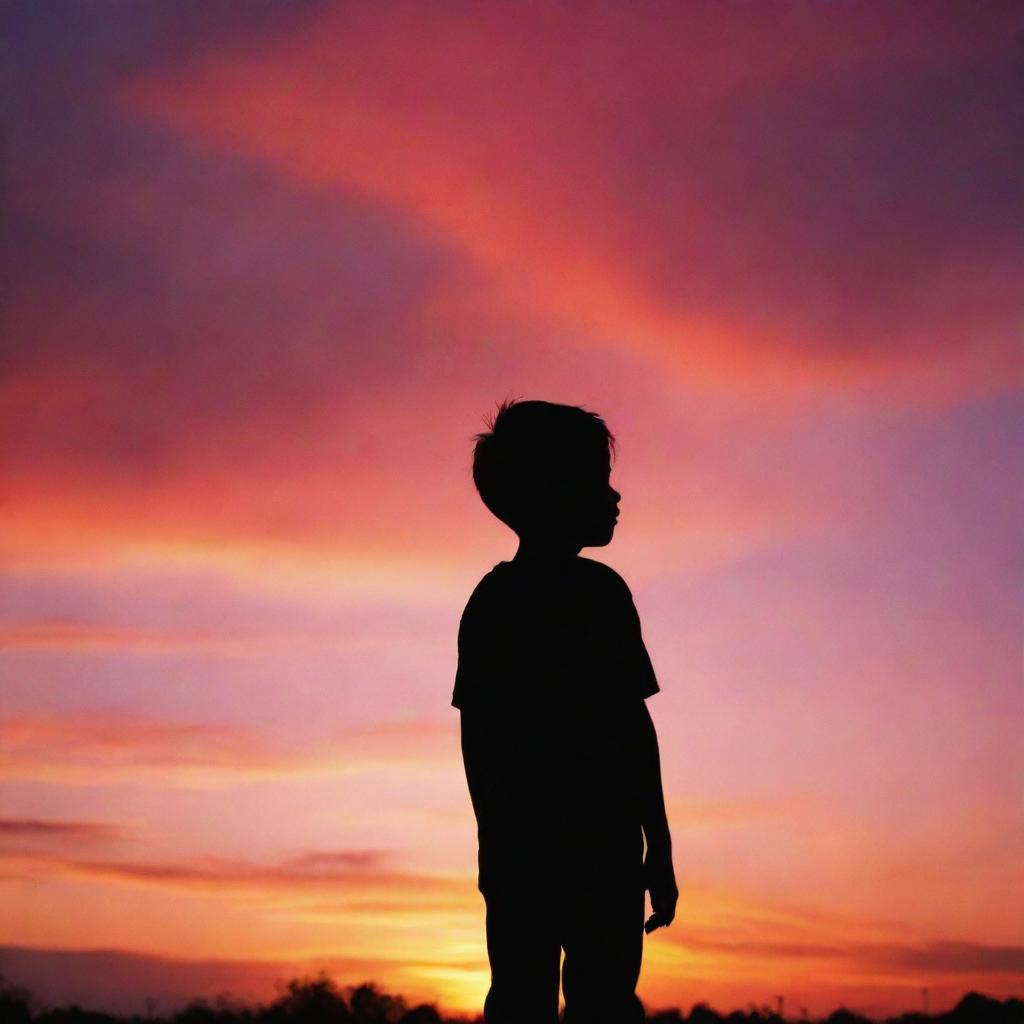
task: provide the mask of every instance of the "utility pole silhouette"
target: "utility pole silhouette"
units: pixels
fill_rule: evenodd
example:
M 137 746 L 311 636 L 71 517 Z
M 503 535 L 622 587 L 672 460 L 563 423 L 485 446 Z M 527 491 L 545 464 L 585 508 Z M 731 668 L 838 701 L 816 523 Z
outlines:
M 922 999 L 923 1013 L 926 1017 L 928 1014 L 928 988 L 923 986 L 922 990 Z
M 783 1011 L 784 1002 L 784 998 L 781 994 L 776 996 L 778 1010 L 777 1008 L 778 1017 L 782 1018 L 784 1016 Z

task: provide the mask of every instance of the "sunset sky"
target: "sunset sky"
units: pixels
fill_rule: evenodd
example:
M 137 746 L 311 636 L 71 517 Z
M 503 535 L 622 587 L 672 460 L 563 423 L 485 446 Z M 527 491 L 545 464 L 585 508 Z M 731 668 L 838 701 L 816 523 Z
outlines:
M 825 1014 L 841 1003 L 871 1014 L 950 1006 L 971 988 L 999 997 L 1024 994 L 1024 693 L 1021 650 L 1024 496 L 1024 7 L 1014 3 L 695 2 L 595 3 L 23 2 L 4 5 L 0 516 L 0 973 L 46 999 L 133 1010 L 221 992 L 272 999 L 275 981 L 325 966 L 342 985 L 368 980 L 451 1011 L 478 1012 L 489 980 L 473 823 L 451 701 L 459 614 L 479 577 L 515 551 L 515 537 L 482 506 L 469 478 L 473 436 L 507 396 L 575 403 L 602 414 L 617 439 L 622 516 L 612 544 L 582 553 L 612 565 L 631 586 L 662 691 L 648 702 L 659 733 L 681 901 L 675 924 L 648 937 L 639 994 L 650 1009 L 707 1001 L 723 1011 L 784 996 L 787 1013 Z

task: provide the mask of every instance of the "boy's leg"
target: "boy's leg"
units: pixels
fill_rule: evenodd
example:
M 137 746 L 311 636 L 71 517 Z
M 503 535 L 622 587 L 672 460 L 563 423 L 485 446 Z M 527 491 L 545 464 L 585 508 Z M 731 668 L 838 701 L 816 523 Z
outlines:
M 644 935 L 645 893 L 641 879 L 637 878 L 598 887 L 586 887 L 567 894 L 562 938 L 565 952 L 562 974 L 562 986 L 565 1003 L 564 1024 L 641 1024 L 645 1019 L 644 1009 L 635 991 L 640 975 Z
M 487 946 L 491 972 L 491 985 L 484 1004 L 485 1024 L 558 1024 L 559 967 L 561 949 L 552 906 L 553 895 L 549 888 L 520 882 L 515 884 L 488 887 L 485 893 Z

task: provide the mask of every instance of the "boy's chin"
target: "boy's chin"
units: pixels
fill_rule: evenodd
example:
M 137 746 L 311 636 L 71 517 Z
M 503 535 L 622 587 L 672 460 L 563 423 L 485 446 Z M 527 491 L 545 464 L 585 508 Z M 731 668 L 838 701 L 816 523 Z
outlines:
M 606 546 L 613 539 L 614 533 L 614 526 L 604 531 L 596 532 L 582 542 L 582 547 L 597 547 Z

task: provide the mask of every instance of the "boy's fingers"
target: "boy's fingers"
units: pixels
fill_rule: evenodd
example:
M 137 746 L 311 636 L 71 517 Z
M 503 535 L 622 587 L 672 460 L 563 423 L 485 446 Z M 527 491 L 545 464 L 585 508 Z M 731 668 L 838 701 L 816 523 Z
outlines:
M 671 923 L 675 916 L 675 905 L 659 907 L 656 911 L 659 920 L 665 925 Z
M 644 926 L 645 933 L 649 934 L 655 929 L 669 925 L 673 919 L 674 915 L 666 914 L 663 912 L 654 912 L 648 919 Z
M 652 900 L 652 913 L 645 928 L 648 933 L 656 928 L 668 926 L 674 920 L 676 908 L 676 900 L 659 900 Z

